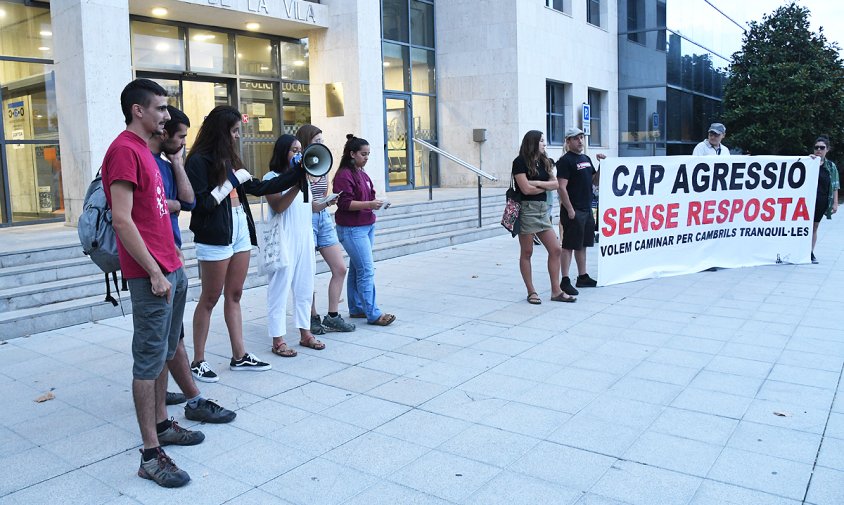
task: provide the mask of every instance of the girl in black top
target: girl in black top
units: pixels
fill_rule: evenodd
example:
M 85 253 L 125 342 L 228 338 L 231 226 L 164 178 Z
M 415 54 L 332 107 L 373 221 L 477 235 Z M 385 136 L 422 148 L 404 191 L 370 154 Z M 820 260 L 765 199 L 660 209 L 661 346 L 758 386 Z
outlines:
M 528 293 L 527 301 L 532 304 L 541 304 L 541 300 L 532 283 L 531 259 L 533 251 L 533 234 L 537 236 L 548 252 L 547 266 L 551 284 L 551 301 L 573 302 L 577 299 L 564 293 L 559 286 L 561 246 L 548 215 L 547 191 L 557 190 L 558 185 L 553 173 L 553 165 L 545 153 L 546 144 L 544 135 L 541 131 L 531 130 L 523 138 L 519 155 L 513 162 L 512 173 L 517 188 L 522 195 L 522 206 L 519 217 L 520 223 L 519 241 L 520 245 L 520 271 Z
M 190 366 L 196 380 L 215 383 L 220 379 L 205 360 L 205 349 L 210 323 L 211 314 L 221 294 L 224 294 L 224 317 L 230 338 L 232 351 L 230 370 L 269 370 L 271 366 L 245 351 L 240 303 L 252 246 L 257 245 L 255 228 L 247 199 L 247 193 L 257 196 L 278 193 L 291 187 L 303 178 L 302 169 L 292 170 L 270 181 L 256 179 L 246 170 L 238 154 L 237 143 L 240 137 L 241 114 L 235 107 L 219 106 L 212 110 L 204 120 L 186 161 L 186 170 L 196 196 L 196 206 L 191 215 L 190 229 L 194 234 L 200 268 L 201 293 L 193 318 L 194 358 Z

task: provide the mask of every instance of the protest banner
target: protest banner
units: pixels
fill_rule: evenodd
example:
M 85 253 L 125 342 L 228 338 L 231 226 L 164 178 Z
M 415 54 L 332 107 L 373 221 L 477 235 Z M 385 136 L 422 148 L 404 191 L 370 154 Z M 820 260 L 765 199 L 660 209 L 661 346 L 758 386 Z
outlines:
M 598 222 L 599 234 L 599 286 L 608 285 L 642 279 L 694 273 L 713 267 L 733 268 L 784 263 L 808 263 L 810 259 L 812 224 L 818 179 L 819 161 L 810 157 L 752 156 L 708 157 L 681 156 L 631 158 L 608 158 L 602 161 L 600 173 Z

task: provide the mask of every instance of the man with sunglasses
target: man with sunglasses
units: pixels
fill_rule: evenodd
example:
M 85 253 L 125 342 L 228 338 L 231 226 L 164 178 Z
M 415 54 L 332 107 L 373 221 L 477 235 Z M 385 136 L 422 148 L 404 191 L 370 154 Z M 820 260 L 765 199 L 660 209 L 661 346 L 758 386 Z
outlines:
M 838 211 L 838 190 L 840 186 L 838 170 L 835 164 L 826 158 L 830 147 L 829 137 L 820 136 L 815 140 L 812 157 L 820 158 L 820 162 L 817 195 L 814 215 L 811 260 L 816 265 L 818 261 L 814 254 L 814 250 L 819 224 L 824 216 L 831 220 L 832 215 Z
M 712 123 L 709 128 L 707 139 L 702 141 L 694 148 L 693 156 L 730 156 L 729 148 L 721 143 L 725 137 L 726 127 L 721 123 Z

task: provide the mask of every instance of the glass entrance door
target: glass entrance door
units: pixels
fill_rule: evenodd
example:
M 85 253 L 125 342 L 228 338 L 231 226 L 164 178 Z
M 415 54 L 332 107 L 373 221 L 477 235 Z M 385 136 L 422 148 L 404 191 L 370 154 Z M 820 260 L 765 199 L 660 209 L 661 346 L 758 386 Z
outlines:
M 191 123 L 186 141 L 187 151 L 192 146 L 203 120 L 214 107 L 221 105 L 227 105 L 232 103 L 228 83 L 224 81 L 216 82 L 210 81 L 196 81 L 150 77 L 154 81 L 158 83 L 168 91 L 168 103 L 180 109 L 188 116 Z
M 411 123 L 409 119 L 412 117 L 410 99 L 398 96 L 387 96 L 385 100 L 385 131 L 386 147 L 385 152 L 387 172 L 387 190 L 412 189 L 414 184 L 412 166 L 412 150 L 409 145 L 411 141 Z

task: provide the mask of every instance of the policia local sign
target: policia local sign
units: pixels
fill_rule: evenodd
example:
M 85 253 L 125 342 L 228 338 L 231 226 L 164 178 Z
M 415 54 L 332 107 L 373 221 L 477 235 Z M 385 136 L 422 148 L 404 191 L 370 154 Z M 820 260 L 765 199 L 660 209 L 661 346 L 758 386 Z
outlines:
M 719 157 L 670 156 L 638 158 L 607 158 L 601 162 L 598 222 L 599 232 L 599 285 L 608 285 L 641 279 L 694 273 L 713 267 L 742 267 L 784 263 L 807 263 L 810 259 L 812 222 L 817 188 L 819 161 L 808 157 L 742 156 Z

